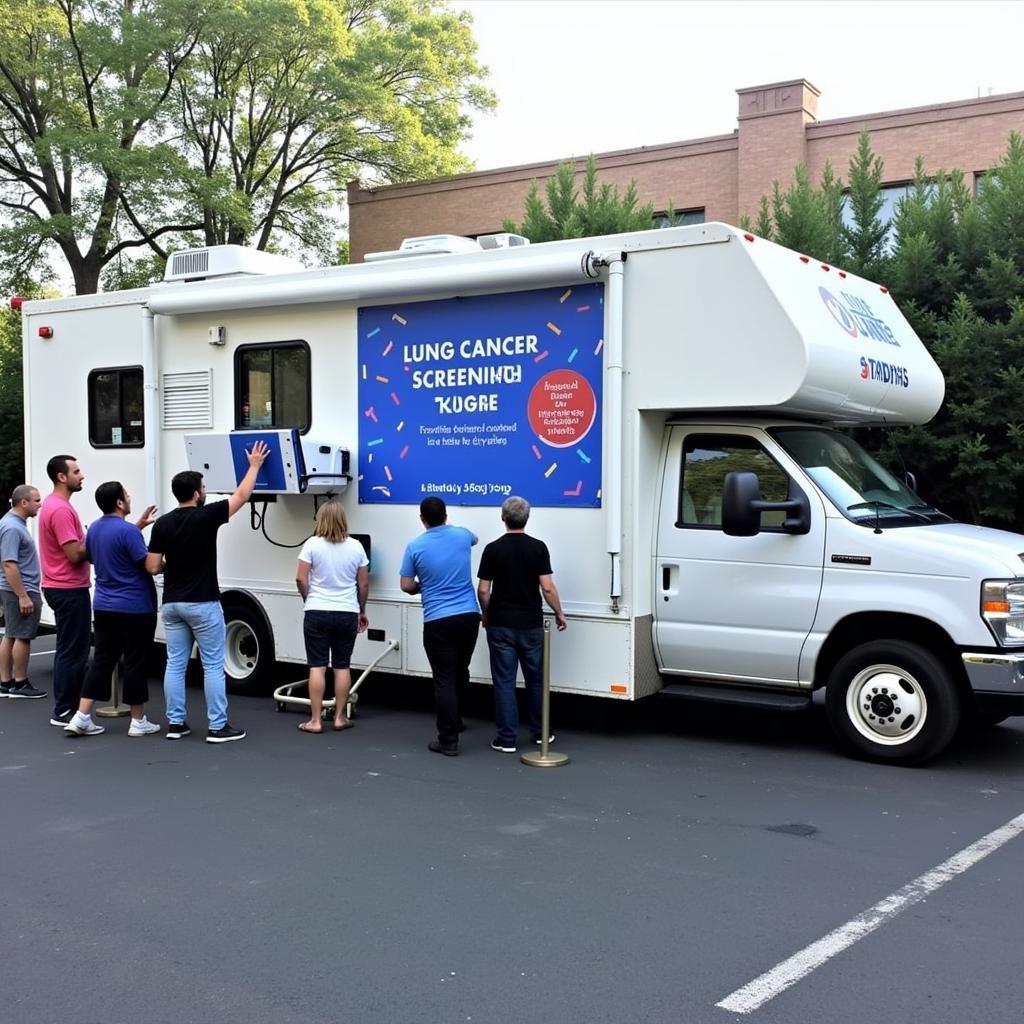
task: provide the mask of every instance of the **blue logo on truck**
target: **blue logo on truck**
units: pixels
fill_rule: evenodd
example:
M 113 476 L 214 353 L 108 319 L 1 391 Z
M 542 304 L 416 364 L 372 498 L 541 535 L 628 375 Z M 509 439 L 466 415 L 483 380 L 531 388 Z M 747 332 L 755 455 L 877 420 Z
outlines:
M 909 373 L 906 367 L 862 356 L 860 360 L 860 379 L 876 381 L 905 388 L 909 388 Z
M 847 292 L 841 292 L 839 299 L 824 287 L 819 287 L 819 295 L 831 315 L 843 330 L 853 338 L 862 337 L 872 339 L 896 347 L 901 347 L 888 324 L 873 313 L 870 306 L 864 299 Z
M 603 283 L 358 309 L 359 400 L 359 502 L 415 505 L 432 493 L 455 505 L 499 505 L 511 494 L 520 494 L 536 506 L 600 507 L 602 465 Z

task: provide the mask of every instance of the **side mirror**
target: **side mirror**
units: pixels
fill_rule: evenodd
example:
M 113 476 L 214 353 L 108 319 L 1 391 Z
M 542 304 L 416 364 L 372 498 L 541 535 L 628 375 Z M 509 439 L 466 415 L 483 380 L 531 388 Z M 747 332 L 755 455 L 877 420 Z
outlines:
M 782 525 L 783 531 L 793 534 L 807 534 L 810 529 L 810 504 L 805 494 L 791 482 L 789 499 L 782 502 L 768 502 L 763 500 L 757 475 L 752 472 L 730 472 L 724 477 L 722 504 L 722 527 L 725 534 L 732 536 L 755 536 L 761 532 L 761 513 L 768 511 L 782 511 L 788 514 Z

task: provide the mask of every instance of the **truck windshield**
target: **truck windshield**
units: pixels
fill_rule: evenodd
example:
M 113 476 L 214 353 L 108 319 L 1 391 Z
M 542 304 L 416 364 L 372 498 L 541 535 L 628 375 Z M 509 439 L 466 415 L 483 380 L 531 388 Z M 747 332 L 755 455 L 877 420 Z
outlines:
M 772 429 L 771 434 L 802 467 L 837 508 L 853 521 L 867 525 L 883 522 L 889 526 L 923 525 L 950 520 L 948 516 L 924 502 L 905 484 L 896 478 L 852 439 L 836 431 L 817 428 L 783 428 Z

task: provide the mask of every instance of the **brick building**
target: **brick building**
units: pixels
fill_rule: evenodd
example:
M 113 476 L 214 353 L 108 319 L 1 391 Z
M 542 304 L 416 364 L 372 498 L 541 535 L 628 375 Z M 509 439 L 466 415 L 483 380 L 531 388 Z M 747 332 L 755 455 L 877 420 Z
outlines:
M 874 152 L 884 160 L 886 212 L 890 215 L 912 175 L 916 156 L 923 156 L 929 170 L 959 168 L 977 178 L 1002 158 L 1010 130 L 1024 130 L 1024 92 L 821 121 L 817 119 L 819 91 L 805 79 L 738 89 L 737 128 L 728 134 L 596 155 L 601 181 L 617 183 L 622 190 L 635 178 L 641 202 L 653 202 L 658 212 L 669 202 L 691 222 L 718 220 L 736 224 L 743 214 L 755 217 L 761 195 L 769 193 L 775 178 L 788 184 L 795 164 L 804 162 L 817 182 L 827 159 L 844 179 L 861 130 L 870 130 Z M 348 185 L 351 251 L 353 261 L 360 261 L 365 253 L 396 248 L 403 238 L 442 232 L 471 236 L 500 231 L 504 217 L 520 220 L 530 180 L 550 177 L 557 161 L 483 171 L 413 183 L 364 189 L 357 181 Z

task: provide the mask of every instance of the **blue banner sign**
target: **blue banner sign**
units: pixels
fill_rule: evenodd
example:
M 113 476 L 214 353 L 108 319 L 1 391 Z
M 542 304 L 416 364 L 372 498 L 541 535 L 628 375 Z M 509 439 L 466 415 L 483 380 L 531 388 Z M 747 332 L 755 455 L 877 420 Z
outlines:
M 497 505 L 514 493 L 539 506 L 600 507 L 601 499 L 602 446 L 601 415 L 603 355 L 603 283 L 358 309 L 360 434 L 359 445 L 359 500 L 363 503 L 415 504 L 433 494 L 454 505 Z

